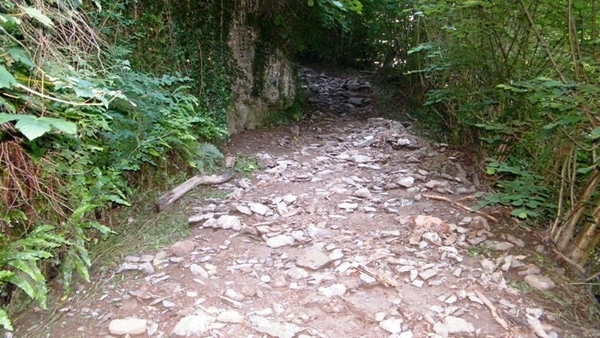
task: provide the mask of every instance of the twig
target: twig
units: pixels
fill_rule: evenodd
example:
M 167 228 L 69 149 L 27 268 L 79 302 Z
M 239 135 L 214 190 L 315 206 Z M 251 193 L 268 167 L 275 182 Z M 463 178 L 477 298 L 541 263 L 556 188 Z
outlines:
M 40 92 L 38 92 L 28 87 L 18 83 L 17 82 L 16 86 L 21 89 L 25 90 L 25 91 L 43 98 L 51 100 L 57 102 L 75 106 L 100 106 L 105 105 L 102 103 L 85 103 L 69 101 L 64 100 L 46 95 Z
M 475 291 L 474 293 L 476 294 L 479 299 L 483 301 L 483 303 L 487 306 L 491 313 L 493 319 L 506 330 L 510 330 L 507 321 L 502 318 L 499 315 L 496 308 L 491 302 L 485 295 L 479 291 Z
M 451 200 L 451 199 L 444 196 L 429 194 L 423 194 L 423 198 L 424 197 L 432 199 L 445 201 L 453 205 L 454 206 L 458 207 L 470 212 L 475 213 L 490 220 L 494 222 L 498 222 L 498 219 L 492 216 L 482 212 L 478 210 L 476 211 L 473 210 L 469 207 L 455 201 Z
M 585 279 L 585 282 L 588 282 L 598 277 L 599 275 L 600 277 L 600 271 L 596 273 Z
M 583 274 L 587 271 L 579 264 L 571 259 L 567 257 L 556 248 L 553 245 L 552 250 L 553 252 L 558 255 L 564 260 Z
M 391 287 L 398 288 L 398 282 L 384 274 L 374 270 L 362 264 L 354 268 L 356 269 L 356 270 L 365 274 L 373 278 L 378 282 L 387 287 Z
M 467 196 L 460 198 L 457 200 L 456 201 L 456 202 L 460 202 L 468 200 L 476 200 L 476 198 L 472 195 L 468 195 L 470 196 Z
M 585 274 L 586 270 L 579 264 L 566 256 L 558 250 L 557 246 L 553 239 L 549 236 L 543 236 L 539 234 L 534 232 L 533 234 L 545 244 L 557 255 L 575 268 L 580 272 L 580 273 Z

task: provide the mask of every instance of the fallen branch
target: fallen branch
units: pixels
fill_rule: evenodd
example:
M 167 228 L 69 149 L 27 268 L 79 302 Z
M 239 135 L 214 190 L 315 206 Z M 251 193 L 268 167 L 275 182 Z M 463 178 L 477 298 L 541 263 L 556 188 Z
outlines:
M 479 215 L 486 218 L 491 221 L 496 222 L 498 222 L 498 219 L 492 216 L 482 212 L 478 210 L 476 211 L 473 210 L 469 207 L 455 201 L 451 200 L 451 199 L 444 196 L 429 194 L 423 194 L 423 198 L 424 197 L 432 199 L 445 201 L 455 206 L 465 210 Z
M 508 322 L 499 316 L 499 315 L 496 308 L 491 302 L 485 295 L 479 291 L 475 291 L 476 296 L 487 306 L 490 311 L 491 314 L 493 319 L 501 326 L 506 330 L 509 330 Z
M 362 264 L 354 268 L 356 269 L 356 270 L 365 274 L 371 277 L 377 281 L 378 282 L 387 287 L 391 287 L 398 288 L 399 285 L 397 281 L 391 278 L 385 274 L 377 271 L 366 266 Z
M 460 198 L 457 200 L 456 201 L 457 203 L 460 202 L 468 200 L 476 200 L 476 198 L 472 195 L 468 195 L 470 196 L 467 196 Z
M 556 248 L 553 245 L 552 250 L 553 252 L 559 256 L 566 262 L 579 271 L 580 273 L 585 274 L 586 272 L 585 268 L 573 260 L 569 258 L 562 253 Z
M 201 175 L 197 175 L 189 179 L 177 187 L 160 197 L 156 204 L 156 211 L 160 212 L 164 210 L 185 194 L 199 185 L 209 185 L 220 184 L 225 182 L 229 180 L 233 177 L 233 173 L 229 172 L 221 175 L 213 175 L 209 176 Z
M 562 253 L 558 249 L 556 244 L 550 236 L 543 236 L 537 233 L 538 232 L 533 232 L 534 235 L 543 243 L 548 247 L 552 250 L 551 251 L 557 255 L 577 270 L 582 274 L 586 274 L 586 269 L 579 264 L 566 256 Z

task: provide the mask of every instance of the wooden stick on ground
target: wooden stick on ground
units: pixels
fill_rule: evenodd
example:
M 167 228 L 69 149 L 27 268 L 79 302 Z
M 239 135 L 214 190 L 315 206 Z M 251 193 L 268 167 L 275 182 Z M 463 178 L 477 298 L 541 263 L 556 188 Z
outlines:
M 229 180 L 233 177 L 233 173 L 224 173 L 226 174 L 218 175 L 207 176 L 201 175 L 196 175 L 170 191 L 162 196 L 156 203 L 156 211 L 160 212 L 164 210 L 185 194 L 199 185 L 211 185 L 223 183 Z
M 423 198 L 424 197 L 432 199 L 445 201 L 455 206 L 470 212 L 476 213 L 477 214 L 488 219 L 489 220 L 495 222 L 499 222 L 497 221 L 499 220 L 492 216 L 487 214 L 480 211 L 474 211 L 469 207 L 455 201 L 454 201 L 447 197 L 438 195 L 430 194 L 423 194 Z
M 509 328 L 508 323 L 502 318 L 499 315 L 496 308 L 491 302 L 484 294 L 479 291 L 475 291 L 475 293 L 479 299 L 483 301 L 483 302 L 488 308 L 489 309 L 493 319 L 506 330 L 510 329 Z

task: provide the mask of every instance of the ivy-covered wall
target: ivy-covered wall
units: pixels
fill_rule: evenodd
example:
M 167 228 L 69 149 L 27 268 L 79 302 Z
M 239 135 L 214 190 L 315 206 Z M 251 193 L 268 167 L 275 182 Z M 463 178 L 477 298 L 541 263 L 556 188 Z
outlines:
M 246 19 L 247 15 L 240 15 L 232 25 L 228 39 L 228 45 L 232 53 L 233 64 L 236 71 L 232 79 L 232 89 L 231 94 L 232 101 L 227 114 L 229 131 L 233 133 L 245 129 L 257 127 L 271 110 L 282 110 L 292 105 L 294 99 L 296 86 L 294 68 L 291 63 L 281 51 L 271 46 L 268 41 L 262 40 L 258 29 L 250 25 Z
M 214 0 L 201 2 L 188 0 L 176 2 L 154 2 L 132 3 L 133 12 L 143 24 L 133 28 L 130 34 L 136 38 L 135 50 L 136 62 L 139 66 L 153 72 L 170 69 L 175 69 L 194 80 L 193 92 L 201 101 L 205 108 L 213 112 L 217 118 L 227 124 L 230 134 L 259 126 L 269 111 L 285 109 L 293 103 L 295 92 L 295 74 L 292 64 L 281 50 L 277 49 L 265 34 L 261 34 L 257 22 L 250 19 L 261 9 L 257 0 L 235 1 L 221 1 Z

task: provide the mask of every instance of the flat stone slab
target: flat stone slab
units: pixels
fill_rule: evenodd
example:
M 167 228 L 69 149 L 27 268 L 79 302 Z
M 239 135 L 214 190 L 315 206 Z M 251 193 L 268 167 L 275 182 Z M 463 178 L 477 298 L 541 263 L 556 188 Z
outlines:
M 112 320 L 109 325 L 109 332 L 113 335 L 138 335 L 146 333 L 147 321 L 142 319 L 134 318 L 126 318 L 124 319 L 120 319 Z
M 295 241 L 294 237 L 287 235 L 277 235 L 279 236 L 270 237 L 266 242 L 267 246 L 268 246 L 272 248 L 277 248 L 285 246 L 288 246 L 294 243 Z
M 311 248 L 303 254 L 297 258 L 296 263 L 298 266 L 306 268 L 313 270 L 317 270 L 323 267 L 331 262 L 333 260 L 329 256 L 319 249 L 315 248 Z

